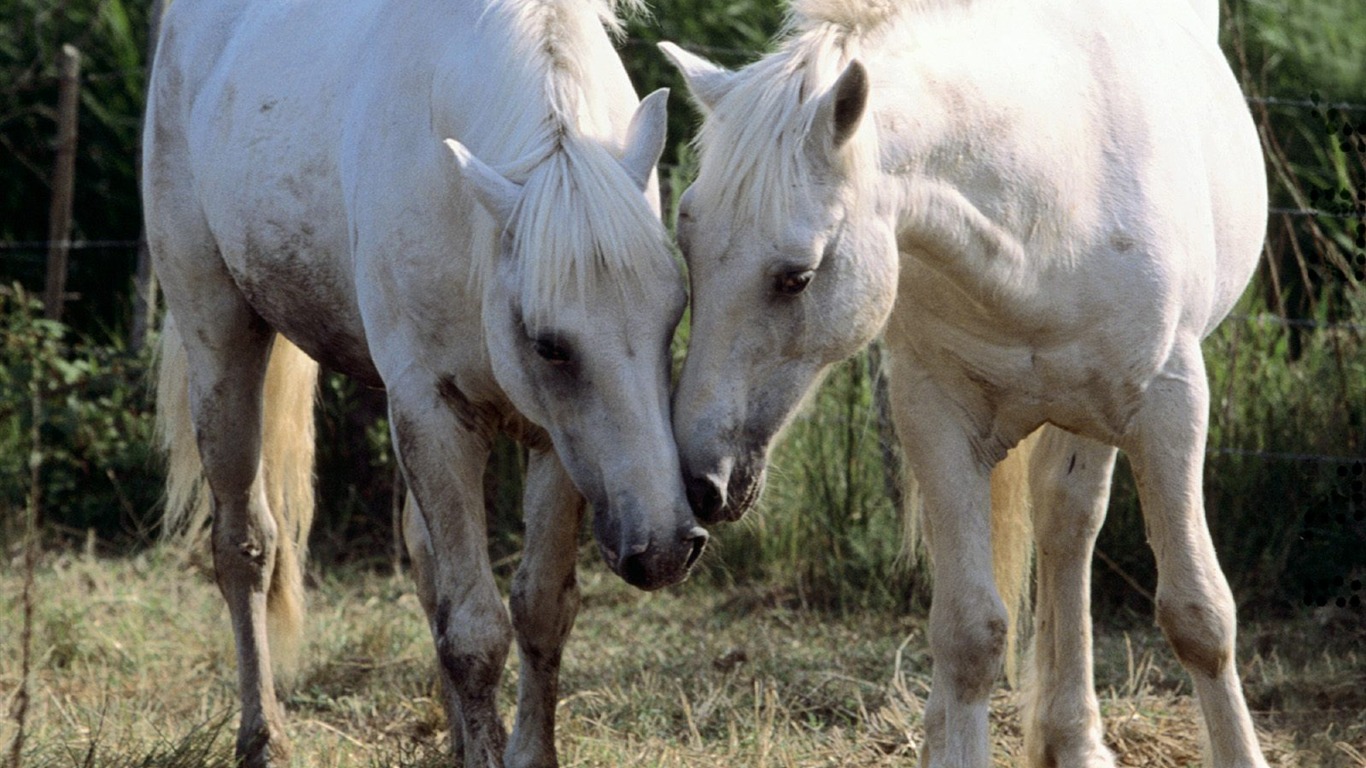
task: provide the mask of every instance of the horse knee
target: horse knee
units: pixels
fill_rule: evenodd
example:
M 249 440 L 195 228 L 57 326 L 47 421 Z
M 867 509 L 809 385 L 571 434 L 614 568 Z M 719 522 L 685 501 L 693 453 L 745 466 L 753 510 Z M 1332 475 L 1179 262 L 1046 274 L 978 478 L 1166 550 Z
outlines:
M 1006 642 L 1008 616 L 998 599 L 993 599 L 993 610 L 957 611 L 952 618 L 953 624 L 934 633 L 938 641 L 934 643 L 935 663 L 945 665 L 958 699 L 962 701 L 974 701 L 984 699 L 989 695 L 1000 669 Z
M 1190 670 L 1212 678 L 1219 677 L 1232 658 L 1235 629 L 1232 602 L 1226 593 L 1215 590 L 1213 599 L 1191 598 L 1173 598 L 1159 594 L 1156 607 L 1156 621 L 1181 663 Z
M 579 595 L 576 576 L 572 572 L 559 583 L 551 584 L 542 583 L 533 576 L 519 571 L 514 578 L 509 597 L 509 606 L 520 643 L 538 655 L 555 652 L 562 647 L 572 628 L 579 604 Z
M 435 645 L 439 660 L 460 697 L 463 706 L 477 708 L 482 705 L 491 706 L 498 681 L 501 676 L 512 634 L 508 619 L 499 602 L 495 600 L 488 610 L 479 610 L 482 606 L 453 606 L 447 598 L 438 602 L 434 618 Z

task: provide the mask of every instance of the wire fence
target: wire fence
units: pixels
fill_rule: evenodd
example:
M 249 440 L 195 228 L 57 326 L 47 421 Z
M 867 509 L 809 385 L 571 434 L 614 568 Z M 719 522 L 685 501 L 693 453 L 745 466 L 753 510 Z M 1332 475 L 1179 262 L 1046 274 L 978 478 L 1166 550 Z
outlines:
M 1366 119 L 1357 127 L 1346 116 L 1366 115 L 1366 103 L 1324 100 L 1316 93 L 1309 96 L 1253 96 L 1246 98 L 1249 104 L 1278 109 L 1313 110 L 1324 116 L 1343 121 L 1344 131 L 1366 137 Z M 36 240 L 0 242 L 0 254 L 45 253 L 56 244 L 74 252 L 133 250 L 141 246 L 138 240 L 108 239 L 77 239 L 63 242 Z M 1366 325 L 1352 322 L 1334 322 L 1311 318 L 1289 317 L 1267 313 L 1230 315 L 1229 321 L 1261 325 L 1273 325 L 1301 331 L 1366 334 Z M 1266 461 L 1347 464 L 1363 461 L 1366 457 L 1340 456 L 1284 451 L 1252 450 L 1234 447 L 1216 447 L 1209 450 L 1212 455 L 1259 458 Z M 1335 210 L 1273 206 L 1268 209 L 1268 215 L 1300 219 L 1357 220 L 1363 223 L 1359 229 L 1366 229 L 1366 192 L 1353 202 L 1337 205 Z M 692 44 L 688 44 L 689 49 L 701 54 L 733 61 L 750 60 L 762 54 L 762 50 Z M 82 81 L 95 82 L 146 76 L 147 67 L 130 67 L 82 73 Z M 654 49 L 655 41 L 629 37 L 621 43 L 625 47 Z M 23 85 L 32 88 L 37 80 L 56 79 L 56 74 L 44 72 L 29 78 Z M 662 166 L 661 171 L 666 175 L 676 169 L 671 166 Z

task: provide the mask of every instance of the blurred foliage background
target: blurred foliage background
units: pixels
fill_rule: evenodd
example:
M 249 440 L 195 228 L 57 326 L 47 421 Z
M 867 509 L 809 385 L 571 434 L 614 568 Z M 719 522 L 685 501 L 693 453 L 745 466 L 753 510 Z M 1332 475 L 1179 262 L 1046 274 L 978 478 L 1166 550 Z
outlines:
M 1241 603 L 1274 615 L 1353 599 L 1352 581 L 1366 571 L 1366 503 L 1362 496 L 1366 432 L 1366 305 L 1360 287 L 1366 272 L 1366 24 L 1359 0 L 1227 0 L 1221 41 L 1260 126 L 1272 182 L 1272 213 L 1264 262 L 1241 307 L 1206 344 L 1214 396 L 1206 490 L 1216 544 Z M 88 540 L 112 555 L 148 546 L 155 538 L 161 470 L 150 446 L 149 353 L 128 343 L 140 212 L 135 181 L 150 5 L 148 0 L 0 0 L 0 286 L 0 520 L 0 542 L 9 554 L 15 548 L 17 512 L 36 490 L 48 543 Z M 752 586 L 776 600 L 827 610 L 897 609 L 925 600 L 924 577 L 900 557 L 897 452 L 878 402 L 879 368 L 873 353 L 839 366 L 778 450 L 769 491 L 756 514 L 718 533 L 698 580 L 719 587 Z M 390 562 L 395 477 L 381 393 L 326 373 L 318 408 L 320 512 L 313 542 L 317 560 Z M 699 119 L 654 42 L 670 39 L 731 67 L 761 56 L 782 24 L 781 6 L 768 0 L 654 0 L 652 16 L 633 19 L 620 50 L 639 92 L 672 86 L 670 137 L 662 175 L 670 199 L 693 174 L 688 139 Z M 42 288 L 56 95 L 55 51 L 69 41 L 83 53 L 79 148 L 70 290 L 76 295 L 64 324 L 44 321 L 30 294 Z M 1155 577 L 1131 478 L 1122 460 L 1095 571 L 1097 604 L 1111 620 L 1148 616 Z M 508 573 L 520 548 L 520 448 L 500 442 L 488 476 L 492 557 Z

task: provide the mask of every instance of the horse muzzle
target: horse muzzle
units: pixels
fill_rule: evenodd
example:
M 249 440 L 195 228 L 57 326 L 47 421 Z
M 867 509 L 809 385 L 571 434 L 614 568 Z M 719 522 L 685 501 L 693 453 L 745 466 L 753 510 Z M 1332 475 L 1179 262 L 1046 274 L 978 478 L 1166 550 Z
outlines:
M 595 517 L 594 531 L 602 556 L 612 570 L 629 584 L 643 590 L 654 590 L 673 585 L 684 580 L 700 557 L 709 538 L 708 532 L 690 519 L 676 529 L 662 535 L 633 530 L 610 520 L 605 514 Z
M 763 487 L 765 468 L 761 462 L 740 464 L 728 470 L 694 473 L 685 471 L 684 482 L 687 496 L 694 513 L 700 521 L 706 524 L 737 521 L 757 502 Z

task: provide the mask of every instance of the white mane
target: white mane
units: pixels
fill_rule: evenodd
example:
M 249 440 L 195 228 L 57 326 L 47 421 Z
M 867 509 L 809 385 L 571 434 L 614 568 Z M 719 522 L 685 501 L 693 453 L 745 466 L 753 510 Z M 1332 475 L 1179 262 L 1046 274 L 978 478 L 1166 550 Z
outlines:
M 509 123 L 522 125 L 527 139 L 512 144 L 522 149 L 515 161 L 496 164 L 501 173 L 523 185 L 522 198 L 514 215 L 512 248 L 521 270 L 523 306 L 540 310 L 529 315 L 553 314 L 560 303 L 586 301 L 598 281 L 605 280 L 622 292 L 641 284 L 642 271 L 652 263 L 671 264 L 666 231 L 614 153 L 618 150 L 604 104 L 593 102 L 595 55 L 581 53 L 592 50 L 590 35 L 596 35 L 593 18 L 610 32 L 621 32 L 622 25 L 614 10 L 619 6 L 640 8 L 640 0 L 585 0 L 591 14 L 585 14 L 582 0 L 514 0 L 491 9 L 516 33 L 505 60 L 519 64 L 520 71 L 504 74 L 504 87 L 520 87 L 533 82 L 544 91 L 544 100 L 529 100 L 533 113 L 524 112 Z M 490 265 L 480 265 L 478 279 L 486 279 Z
M 797 0 L 788 21 L 785 41 L 778 51 L 740 70 L 732 88 L 722 97 L 704 123 L 697 140 L 704 169 L 716 169 L 716 173 L 698 176 L 698 197 L 732 209 L 748 203 L 752 216 L 771 231 L 778 232 L 789 219 L 790 190 L 811 188 L 810 170 L 803 150 L 817 115 L 818 97 L 828 91 L 845 67 L 870 47 L 907 3 L 846 0 Z M 840 158 L 859 192 L 857 199 L 865 202 L 873 197 L 864 190 L 876 181 L 877 141 L 874 120 L 864 119 L 854 136 L 842 149 Z

